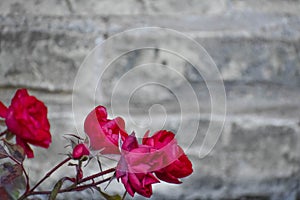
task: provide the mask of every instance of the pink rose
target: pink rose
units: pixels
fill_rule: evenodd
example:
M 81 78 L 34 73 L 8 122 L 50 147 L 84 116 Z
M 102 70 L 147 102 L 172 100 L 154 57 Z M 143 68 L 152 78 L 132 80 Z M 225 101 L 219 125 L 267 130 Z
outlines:
M 29 145 L 30 144 L 46 148 L 48 148 L 51 142 L 50 125 L 47 116 L 47 108 L 44 103 L 39 100 L 35 97 L 29 95 L 26 89 L 19 89 L 16 93 L 11 102 L 11 104 L 8 108 L 0 101 L 0 117 L 5 118 L 6 125 L 9 131 L 16 135 L 16 143 L 22 147 L 29 158 L 35 157 L 32 150 Z
M 120 154 L 118 146 L 119 138 L 119 134 L 123 142 L 127 136 L 128 136 L 124 129 L 125 128 L 125 124 L 124 120 L 120 117 L 111 120 L 107 118 L 107 112 L 105 107 L 101 106 L 97 106 L 96 108 L 89 113 L 85 120 L 84 127 L 85 131 L 88 136 L 90 140 L 90 147 L 94 150 L 101 150 L 101 154 Z
M 185 177 L 189 175 L 193 172 L 192 164 L 182 149 L 177 143 L 174 133 L 164 130 L 162 130 L 155 133 L 152 137 L 148 137 L 149 132 L 146 133 L 143 139 L 143 144 L 150 146 L 155 149 L 162 153 L 160 160 L 163 160 L 160 165 L 164 167 L 158 169 L 158 168 L 154 171 L 156 176 L 161 180 L 171 183 L 175 183 L 177 184 L 181 183 L 179 179 Z
M 155 150 L 148 146 L 138 144 L 136 137 L 132 134 L 133 135 L 128 136 L 122 145 L 122 149 L 121 158 L 117 166 L 116 171 L 116 177 L 121 180 L 127 192 L 132 196 L 136 193 L 149 198 L 152 194 L 152 184 L 159 183 L 157 179 L 149 170 L 152 164 L 156 162 L 152 157 L 146 156 L 150 153 Z

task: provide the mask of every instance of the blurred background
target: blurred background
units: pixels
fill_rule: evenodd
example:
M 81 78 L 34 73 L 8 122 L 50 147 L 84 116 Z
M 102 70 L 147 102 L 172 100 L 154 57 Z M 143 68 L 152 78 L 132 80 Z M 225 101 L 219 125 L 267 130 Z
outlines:
M 148 119 L 149 111 L 158 109 L 152 124 L 158 123 L 157 127 L 161 127 L 160 121 L 164 121 L 163 128 L 176 131 L 183 120 L 199 124 L 199 129 L 187 153 L 193 162 L 194 173 L 183 181 L 182 185 L 160 184 L 154 187 L 153 199 L 210 199 L 277 200 L 281 199 L 294 200 L 300 199 L 300 15 L 300 0 L 212 0 L 208 1 L 192 0 L 188 1 L 170 0 L 130 0 L 126 1 L 108 0 L 55 0 L 51 1 L 33 0 L 0 0 L 0 100 L 8 104 L 16 89 L 22 87 L 28 88 L 29 92 L 45 102 L 48 107 L 53 141 L 50 150 L 35 148 L 35 158 L 26 163 L 32 178 L 41 177 L 48 169 L 64 157 L 58 153 L 64 153 L 66 142 L 61 135 L 76 132 L 72 109 L 73 86 L 77 72 L 85 58 L 94 47 L 113 35 L 129 29 L 153 26 L 174 29 L 193 39 L 203 46 L 216 64 L 223 78 L 227 99 L 227 112 L 225 124 L 218 142 L 208 156 L 200 159 L 198 150 L 203 141 L 204 135 L 210 123 L 211 99 L 204 80 L 190 63 L 159 50 L 135 51 L 128 54 L 110 67 L 103 76 L 96 98 L 97 103 L 107 106 L 111 115 L 111 90 L 123 74 L 142 63 L 155 63 L 168 67 L 175 66 L 192 87 L 201 111 L 201 117 L 191 108 L 186 110 L 189 117 L 181 120 L 180 108 L 172 92 L 185 93 L 183 82 L 167 71 L 147 69 L 140 76 L 132 76 L 133 82 L 149 78 L 166 80 L 173 87 L 169 90 L 156 86 L 147 87 L 130 96 L 130 113 L 132 118 L 138 120 Z M 183 48 L 180 42 L 167 35 L 148 36 L 137 34 L 115 43 L 98 55 L 100 60 L 104 61 L 131 45 L 131 40 L 140 39 L 158 47 L 163 43 L 177 49 Z M 70 199 L 101 199 L 98 194 L 89 191 L 59 197 Z M 126 89 L 132 83 L 128 81 L 122 85 L 125 92 L 119 96 L 120 115 L 122 115 L 123 96 L 127 96 Z M 114 183 L 109 187 L 109 191 L 122 191 L 124 186 Z M 194 49 L 184 46 L 186 55 L 195 55 Z M 81 97 L 92 103 L 95 94 Z M 214 118 L 216 126 L 222 127 L 224 121 Z M 130 131 L 135 124 L 129 123 L 128 128 Z M 188 105 L 190 102 L 188 98 L 182 103 Z M 164 109 L 155 107 L 151 105 L 161 105 Z M 134 199 L 143 199 L 137 195 Z M 41 188 L 49 188 L 46 184 Z M 62 171 L 56 174 L 66 173 Z

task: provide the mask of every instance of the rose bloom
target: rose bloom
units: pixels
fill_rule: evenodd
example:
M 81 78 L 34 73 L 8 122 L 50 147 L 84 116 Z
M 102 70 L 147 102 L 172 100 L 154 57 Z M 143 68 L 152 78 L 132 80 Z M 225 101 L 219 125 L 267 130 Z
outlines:
M 147 157 L 151 152 L 155 150 L 148 146 L 143 145 L 139 145 L 137 140 L 134 134 L 128 136 L 124 142 L 122 146 L 122 151 L 121 158 L 117 166 L 116 171 L 116 176 L 118 180 L 120 179 L 125 187 L 126 191 L 133 197 L 136 192 L 141 195 L 149 198 L 152 194 L 152 184 L 159 183 L 159 181 L 149 170 L 154 162 L 155 164 L 155 159 Z
M 16 93 L 11 102 L 11 104 L 8 108 L 0 101 L 0 117 L 5 118 L 5 122 L 8 130 L 16 136 L 16 140 L 17 144 L 21 146 L 24 150 L 28 158 L 34 157 L 34 154 L 32 150 L 29 145 L 30 144 L 46 148 L 48 148 L 51 142 L 50 125 L 47 116 L 47 108 L 44 103 L 39 100 L 35 97 L 29 95 L 26 89 L 19 89 Z
M 107 119 L 107 112 L 105 107 L 101 106 L 97 106 L 96 108 L 89 113 L 85 120 L 84 127 L 85 131 L 89 138 L 90 142 L 90 147 L 94 150 L 100 150 L 102 154 L 120 154 L 118 145 L 119 139 L 119 134 L 123 142 L 128 135 L 125 131 L 125 124 L 124 120 L 120 117 L 113 119 Z
M 151 147 L 159 151 L 162 155 L 160 159 L 160 166 L 164 166 L 163 167 L 155 169 L 154 173 L 159 179 L 166 182 L 178 184 L 182 182 L 178 179 L 185 177 L 189 175 L 193 172 L 192 164 L 182 149 L 177 143 L 174 133 L 165 130 L 161 130 L 157 132 L 151 137 L 148 137 L 149 132 L 146 133 L 143 139 L 143 144 Z

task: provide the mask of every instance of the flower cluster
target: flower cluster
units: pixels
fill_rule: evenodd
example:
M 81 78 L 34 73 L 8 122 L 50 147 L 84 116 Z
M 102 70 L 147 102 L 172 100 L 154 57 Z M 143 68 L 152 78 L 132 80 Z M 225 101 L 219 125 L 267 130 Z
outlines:
M 111 120 L 107 118 L 107 113 L 105 107 L 101 106 L 98 106 L 88 115 L 85 121 L 85 133 L 89 136 L 91 149 L 100 150 L 102 154 L 122 154 L 116 169 L 116 178 L 121 180 L 125 187 L 127 192 L 132 196 L 137 193 L 146 197 L 150 197 L 152 194 L 152 184 L 161 182 L 158 180 L 177 184 L 181 183 L 179 179 L 188 176 L 193 172 L 192 165 L 190 161 L 176 141 L 174 133 L 165 130 L 161 130 L 153 134 L 153 136 L 149 137 L 149 130 L 145 135 L 142 141 L 142 144 L 139 144 L 135 134 L 128 135 L 125 130 L 125 124 L 123 119 L 119 117 Z M 119 140 L 121 140 L 123 144 L 119 147 Z
M 38 194 L 50 194 L 50 199 L 54 199 L 58 193 L 74 191 L 79 191 L 91 188 L 98 188 L 101 194 L 107 196 L 98 186 L 99 184 L 110 181 L 114 178 L 122 182 L 128 194 L 133 196 L 137 193 L 145 197 L 150 197 L 152 194 L 152 185 L 162 181 L 175 184 L 181 184 L 180 179 L 190 175 L 193 171 L 191 162 L 178 144 L 174 133 L 164 130 L 160 130 L 156 132 L 151 136 L 149 131 L 146 132 L 140 144 L 134 132 L 130 135 L 126 132 L 125 125 L 125 121 L 120 117 L 112 119 L 108 119 L 107 109 L 103 106 L 98 106 L 91 111 L 87 116 L 84 123 L 84 130 L 89 140 L 72 135 L 78 139 L 78 143 L 71 140 L 72 148 L 72 153 L 68 154 L 67 158 L 57 165 L 44 176 L 32 189 L 29 184 L 29 177 L 23 165 L 26 154 L 29 159 L 34 157 L 33 151 L 29 145 L 33 145 L 48 148 L 51 142 L 50 125 L 47 116 L 47 108 L 42 101 L 33 96 L 29 95 L 26 89 L 19 89 L 11 100 L 11 104 L 7 107 L 0 101 L 0 125 L 4 124 L 7 128 L 4 132 L 0 133 L 0 141 L 4 144 L 0 146 L 0 159 L 9 158 L 15 163 L 14 165 L 8 162 L 0 164 L 5 173 L 0 174 L 1 181 L 11 184 L 18 177 L 24 174 L 26 179 L 26 189 L 23 195 L 18 199 L 26 199 L 28 196 Z M 97 156 L 108 154 L 118 155 L 118 159 L 116 167 L 85 177 L 83 174 L 83 162 L 94 157 L 90 152 L 97 152 Z M 76 167 L 76 175 L 71 177 L 63 177 L 56 184 L 52 191 L 47 191 L 39 192 L 34 190 L 53 173 L 66 163 L 70 166 Z M 95 179 L 114 172 L 114 176 L 98 181 Z M 62 189 L 64 181 L 71 181 L 72 185 Z M 8 141 L 15 136 L 16 145 Z M 0 184 L 0 190 L 4 195 L 3 188 Z M 8 196 L 10 192 L 4 194 Z

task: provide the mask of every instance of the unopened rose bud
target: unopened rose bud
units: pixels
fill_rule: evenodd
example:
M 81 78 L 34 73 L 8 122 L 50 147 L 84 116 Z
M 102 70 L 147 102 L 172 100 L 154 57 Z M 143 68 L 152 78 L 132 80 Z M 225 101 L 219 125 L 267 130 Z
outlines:
M 83 158 L 89 156 L 90 153 L 88 148 L 87 148 L 85 144 L 81 143 L 79 144 L 78 144 L 74 147 L 72 155 L 73 159 L 78 160 Z

